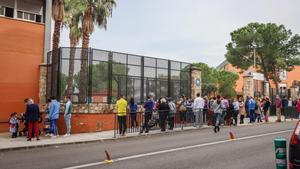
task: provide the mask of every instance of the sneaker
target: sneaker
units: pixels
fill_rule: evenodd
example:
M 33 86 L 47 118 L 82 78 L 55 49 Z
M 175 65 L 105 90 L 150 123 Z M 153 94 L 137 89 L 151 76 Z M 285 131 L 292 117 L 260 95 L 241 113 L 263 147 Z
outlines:
M 52 135 L 51 138 L 57 138 L 57 136 L 56 135 Z
M 44 135 L 47 137 L 52 135 L 48 133 Z
M 67 134 L 64 135 L 64 137 L 69 137 L 71 135 L 67 133 Z
M 51 134 L 48 135 L 51 137 L 53 137 L 55 135 L 51 133 Z

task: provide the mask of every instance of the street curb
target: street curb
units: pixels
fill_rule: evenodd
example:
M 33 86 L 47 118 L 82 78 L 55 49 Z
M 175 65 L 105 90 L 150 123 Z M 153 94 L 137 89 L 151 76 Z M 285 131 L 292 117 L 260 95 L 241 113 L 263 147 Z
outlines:
M 108 138 L 93 140 L 78 141 L 62 143 L 45 144 L 41 145 L 31 145 L 19 147 L 0 148 L 0 152 L 4 152 L 20 150 L 28 150 L 36 148 L 42 148 L 59 146 L 77 144 L 81 144 L 92 143 L 108 141 L 114 141 L 118 140 L 135 138 L 144 137 L 148 137 L 161 135 L 165 135 L 183 132 L 188 131 L 209 129 L 213 127 L 214 126 L 204 126 L 206 127 L 198 128 L 189 128 L 181 130 L 177 130 L 169 131 L 164 133 L 160 132 L 155 133 L 143 134 L 140 135 L 140 134 L 129 136 L 113 138 Z M 236 126 L 221 126 L 224 128 L 232 128 L 250 126 L 264 125 L 273 124 L 277 122 L 269 122 L 267 123 L 262 123 L 248 124 Z M 283 122 L 281 123 L 287 123 L 294 122 L 294 119 L 293 121 L 289 121 Z

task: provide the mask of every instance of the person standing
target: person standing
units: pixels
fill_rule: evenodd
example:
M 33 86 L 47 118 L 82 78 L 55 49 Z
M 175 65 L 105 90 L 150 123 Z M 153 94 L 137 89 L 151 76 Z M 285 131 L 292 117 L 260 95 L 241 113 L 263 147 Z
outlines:
M 59 135 L 58 131 L 57 124 L 59 117 L 60 108 L 60 104 L 56 99 L 56 98 L 52 96 L 51 98 L 51 102 L 49 110 L 49 114 L 51 130 L 51 137 L 54 138 L 58 137 Z
M 238 118 L 237 120 L 240 108 L 240 105 L 237 99 L 235 98 L 233 102 L 233 106 L 234 110 L 233 115 L 234 125 L 236 126 L 238 122 Z
M 201 97 L 200 98 L 200 93 L 198 93 L 196 94 L 197 98 L 194 101 L 193 107 L 195 118 L 195 125 L 196 127 L 196 123 L 197 125 L 198 123 L 200 128 L 203 124 L 203 109 L 205 104 L 205 100 Z
M 131 128 L 134 128 L 134 126 L 138 126 L 137 117 L 137 111 L 138 107 L 134 100 L 134 97 L 131 97 L 129 104 L 129 107 L 128 105 L 130 112 Z
M 166 120 L 170 110 L 169 105 L 167 103 L 165 98 L 161 98 L 160 100 L 160 104 L 158 106 L 158 110 L 160 123 L 161 131 L 164 132 L 165 132 L 166 124 Z
M 276 114 L 277 118 L 276 122 L 281 122 L 281 117 L 282 105 L 282 101 L 279 96 L 280 95 L 276 95 L 275 105 L 276 107 Z
M 206 123 L 207 123 L 208 112 L 210 108 L 209 100 L 207 96 L 204 97 L 204 101 L 205 105 L 204 103 L 203 114 L 203 122 Z
M 33 99 L 29 99 L 28 103 L 26 107 L 26 112 L 25 114 L 26 120 L 28 123 L 28 137 L 27 141 L 31 141 L 31 140 L 33 136 L 33 131 L 34 129 L 34 134 L 37 140 L 41 140 L 39 138 L 39 123 L 38 123 L 41 117 L 40 114 L 39 106 L 36 103 L 35 105 Z
M 145 129 L 145 133 L 148 133 L 149 131 L 149 125 L 148 125 L 150 118 L 151 120 L 153 109 L 155 104 L 153 98 L 153 97 L 154 96 L 150 95 L 144 106 L 145 111 L 144 116 L 144 123 L 140 132 L 141 135 L 144 131 Z
M 239 112 L 240 116 L 240 124 L 244 124 L 244 120 L 246 113 L 245 104 L 242 97 L 239 99 L 239 104 L 240 108 Z
M 119 134 L 123 136 L 125 136 L 126 128 L 127 128 L 126 124 L 126 120 L 127 106 L 127 101 L 125 100 L 123 95 L 122 94 L 116 104 L 117 111 L 118 115 L 119 131 Z
M 255 113 L 256 103 L 252 96 L 250 96 L 250 98 L 248 102 L 248 108 L 250 119 L 250 123 L 254 123 L 255 121 Z
M 269 109 L 271 105 L 271 104 L 268 97 L 267 96 L 264 100 L 263 106 L 263 110 L 265 118 L 265 122 L 268 122 L 269 121 L 268 116 L 269 118 Z
M 72 108 L 72 104 L 70 96 L 66 96 L 65 99 L 66 103 L 65 106 L 65 110 L 64 117 L 66 125 L 67 131 L 65 135 L 64 136 L 66 137 L 70 136 L 71 130 L 71 118 Z
M 299 115 L 299 121 L 300 119 L 300 98 L 299 96 L 297 103 L 297 111 Z
M 178 101 L 177 100 L 176 107 L 179 113 L 180 117 L 181 128 L 183 129 L 183 125 L 186 121 L 186 107 L 184 105 L 185 100 L 185 96 L 182 95 Z
M 220 126 L 219 128 L 220 124 L 221 117 L 223 110 L 221 104 L 220 96 L 217 96 L 217 98 L 212 105 L 213 113 L 214 111 L 215 120 L 214 131 L 215 133 L 219 131 L 220 131 Z
M 15 138 L 17 137 L 18 129 L 17 125 L 18 125 L 17 113 L 15 112 L 10 115 L 9 124 L 9 130 L 12 134 L 11 138 Z
M 223 97 L 225 98 L 221 99 L 221 106 L 223 110 L 222 116 L 224 116 L 220 118 L 224 121 L 224 125 L 226 123 L 226 119 L 224 118 L 228 117 L 227 114 L 227 113 L 229 106 L 229 102 L 227 98 L 228 97 Z
M 174 126 L 174 120 L 176 112 L 176 106 L 172 99 L 170 97 L 168 101 L 169 108 L 170 112 L 169 110 L 168 118 L 169 126 L 169 130 L 173 130 Z
M 249 106 L 248 107 L 250 98 L 249 96 L 246 96 L 246 99 L 244 103 L 245 104 L 244 108 L 245 106 L 246 117 L 250 117 Z

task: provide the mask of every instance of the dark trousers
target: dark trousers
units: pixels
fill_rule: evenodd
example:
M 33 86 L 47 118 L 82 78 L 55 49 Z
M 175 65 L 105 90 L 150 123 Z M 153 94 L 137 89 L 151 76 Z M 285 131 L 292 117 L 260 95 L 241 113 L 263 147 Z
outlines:
M 166 129 L 166 125 L 167 113 L 169 112 L 162 112 L 164 113 L 159 113 L 159 117 L 160 123 L 161 131 L 165 131 Z
M 207 122 L 208 109 L 206 108 L 204 108 L 203 111 L 203 123 L 206 124 Z
M 174 126 L 174 118 L 176 117 L 170 116 L 168 117 L 169 129 L 172 130 L 173 130 Z
M 28 135 L 29 137 L 27 138 L 31 139 L 33 135 L 33 131 L 34 129 L 34 134 L 36 138 L 39 138 L 39 126 L 38 121 L 34 121 L 32 122 L 28 122 Z
M 244 118 L 245 116 L 244 115 L 240 115 L 240 124 L 244 124 Z
M 119 131 L 119 134 L 125 134 L 127 126 L 126 125 L 126 116 L 118 116 Z
M 136 113 L 132 113 L 130 114 L 131 116 L 131 120 L 130 118 L 131 122 L 131 127 L 133 128 L 135 126 L 138 126 L 137 118 L 137 114 Z M 134 125 L 134 124 L 135 124 L 136 125 Z
M 145 114 L 144 117 L 144 123 L 142 127 L 141 133 L 145 130 L 146 133 L 150 132 L 149 131 L 149 125 L 148 127 L 149 120 L 150 120 L 152 115 L 149 113 L 150 114 Z
M 238 121 L 238 118 L 239 110 L 234 110 L 233 115 L 234 125 L 237 125 Z
M 255 116 L 255 110 L 251 110 L 249 111 L 250 115 L 250 123 L 256 122 L 255 121 L 256 117 Z

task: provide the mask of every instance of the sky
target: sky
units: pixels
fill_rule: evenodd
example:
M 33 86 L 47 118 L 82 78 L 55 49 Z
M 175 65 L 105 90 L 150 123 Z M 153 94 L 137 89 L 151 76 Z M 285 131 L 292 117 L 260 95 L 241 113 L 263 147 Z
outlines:
M 287 29 L 291 29 L 293 33 L 300 34 L 300 0 L 116 0 L 117 4 L 116 8 L 114 8 L 112 17 L 108 19 L 107 30 L 96 28 L 90 39 L 90 47 L 100 49 L 129 53 L 192 63 L 197 62 L 203 62 L 214 67 L 225 60 L 226 48 L 226 44 L 230 42 L 230 32 L 231 32 L 252 22 L 284 24 Z M 61 46 L 70 46 L 69 41 L 68 30 L 64 29 L 61 35 Z

